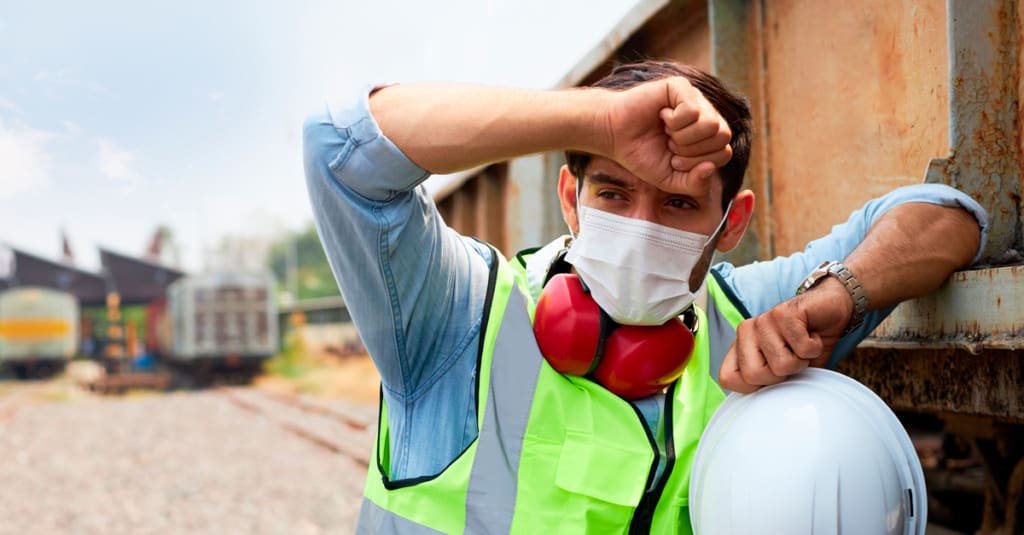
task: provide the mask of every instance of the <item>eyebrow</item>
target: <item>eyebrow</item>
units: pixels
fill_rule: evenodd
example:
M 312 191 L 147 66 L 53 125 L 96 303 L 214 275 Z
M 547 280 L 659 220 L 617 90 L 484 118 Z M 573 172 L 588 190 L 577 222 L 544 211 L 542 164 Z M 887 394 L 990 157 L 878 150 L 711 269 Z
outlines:
M 629 190 L 635 190 L 634 186 L 619 178 L 600 172 L 590 175 L 586 175 L 586 178 L 590 180 L 593 183 L 599 185 L 610 185 Z

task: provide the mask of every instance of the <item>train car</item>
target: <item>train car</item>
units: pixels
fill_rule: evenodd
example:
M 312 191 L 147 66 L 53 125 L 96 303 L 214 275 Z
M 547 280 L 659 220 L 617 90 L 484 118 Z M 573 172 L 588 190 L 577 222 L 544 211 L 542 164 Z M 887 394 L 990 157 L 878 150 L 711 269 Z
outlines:
M 170 363 L 200 376 L 212 373 L 229 373 L 252 376 L 259 371 L 263 361 L 277 352 L 278 342 L 277 313 L 274 298 L 274 279 L 268 274 L 222 272 L 185 277 L 168 286 L 166 306 L 156 305 L 150 309 L 153 316 L 153 337 L 155 345 Z
M 44 377 L 62 370 L 64 366 L 77 352 L 79 337 L 79 304 L 76 298 L 69 293 L 40 287 L 20 287 L 0 292 L 0 364 L 13 371 L 19 378 Z

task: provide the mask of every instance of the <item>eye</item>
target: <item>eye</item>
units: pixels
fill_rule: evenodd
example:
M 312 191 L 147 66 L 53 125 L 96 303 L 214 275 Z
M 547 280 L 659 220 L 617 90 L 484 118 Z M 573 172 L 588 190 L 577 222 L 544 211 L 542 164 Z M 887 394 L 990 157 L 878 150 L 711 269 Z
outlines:
M 602 190 L 597 193 L 598 198 L 609 200 L 626 200 L 625 196 L 620 192 L 615 190 Z
M 684 198 L 671 198 L 666 201 L 666 205 L 674 208 L 685 209 L 694 209 L 698 207 L 692 202 Z

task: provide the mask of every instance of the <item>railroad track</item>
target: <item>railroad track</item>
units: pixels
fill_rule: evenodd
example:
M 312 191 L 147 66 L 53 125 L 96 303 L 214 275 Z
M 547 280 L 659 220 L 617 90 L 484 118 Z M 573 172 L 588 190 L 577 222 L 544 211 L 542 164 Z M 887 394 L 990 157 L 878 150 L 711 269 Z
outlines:
M 370 423 L 329 406 L 292 395 L 280 393 L 272 394 L 253 388 L 218 386 L 217 391 L 224 395 L 235 406 L 270 420 L 288 432 L 330 452 L 345 456 L 365 469 L 369 466 L 372 442 L 374 435 Z

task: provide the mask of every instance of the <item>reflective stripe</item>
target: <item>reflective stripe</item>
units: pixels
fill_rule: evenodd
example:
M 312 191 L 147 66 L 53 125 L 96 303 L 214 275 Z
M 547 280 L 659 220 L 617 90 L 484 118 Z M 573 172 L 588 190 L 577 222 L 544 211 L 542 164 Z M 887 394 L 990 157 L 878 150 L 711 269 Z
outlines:
M 407 519 L 380 507 L 369 499 L 364 498 L 361 507 L 355 535 L 373 535 L 384 534 L 407 535 L 444 535 L 443 533 Z
M 720 369 L 726 354 L 736 338 L 736 329 L 721 312 L 716 299 L 709 299 L 706 312 L 708 327 L 707 331 L 709 346 L 709 373 L 713 380 L 718 384 Z
M 524 297 L 518 289 L 513 287 L 493 349 L 488 395 L 484 404 L 486 408 L 466 497 L 466 533 L 509 533 L 515 509 L 518 476 L 523 440 L 532 405 L 541 366 L 541 354 L 537 348 Z
M 745 308 L 734 303 L 730 297 L 733 293 L 721 286 L 719 280 L 713 275 L 706 278 L 706 286 L 708 297 L 705 308 L 707 317 L 709 346 L 709 374 L 717 385 L 721 366 L 728 351 L 736 339 L 736 331 L 740 323 L 745 319 L 747 314 Z

